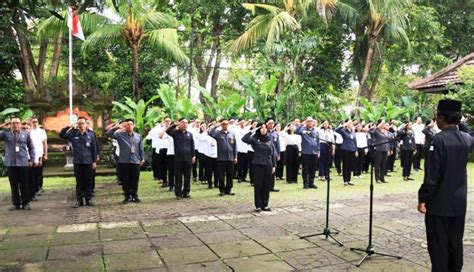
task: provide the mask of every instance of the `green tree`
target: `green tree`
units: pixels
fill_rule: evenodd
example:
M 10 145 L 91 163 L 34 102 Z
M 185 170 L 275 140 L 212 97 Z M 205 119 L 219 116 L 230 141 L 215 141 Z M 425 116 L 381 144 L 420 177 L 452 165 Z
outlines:
M 141 97 L 139 86 L 139 50 L 142 44 L 145 44 L 160 51 L 168 53 L 171 58 L 180 63 L 187 63 L 188 59 L 184 52 L 180 48 L 178 43 L 177 26 L 177 21 L 170 15 L 159 11 L 153 1 L 141 0 L 118 0 L 107 2 L 107 6 L 112 10 L 114 19 L 108 18 L 103 18 L 108 22 L 89 35 L 83 45 L 84 52 L 97 45 L 112 45 L 123 42 L 130 48 L 132 55 L 132 85 L 134 96 L 137 99 Z

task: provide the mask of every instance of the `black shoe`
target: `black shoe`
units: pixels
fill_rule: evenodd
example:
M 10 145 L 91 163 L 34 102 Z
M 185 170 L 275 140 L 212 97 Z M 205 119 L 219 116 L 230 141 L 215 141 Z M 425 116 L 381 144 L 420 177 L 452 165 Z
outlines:
M 191 198 L 191 196 L 189 195 L 183 195 L 183 198 Z
M 181 200 L 182 198 L 182 196 L 178 195 L 176 197 L 177 200 Z
M 126 197 L 128 198 L 126 198 L 121 202 L 124 204 L 128 204 L 130 202 L 130 198 Z
M 259 213 L 263 210 L 261 208 L 257 208 L 256 207 L 255 212 Z
M 142 201 L 137 197 L 133 197 L 135 198 L 132 198 L 132 202 L 139 203 Z
M 160 186 L 163 188 L 168 187 L 168 184 L 166 183 L 164 183 Z
M 262 209 L 262 211 L 271 212 L 271 208 L 267 207 L 266 207 Z
M 348 182 L 344 182 L 344 186 L 348 186 Z M 378 182 L 377 181 L 377 183 L 378 183 Z
M 280 190 L 278 189 L 277 189 L 274 188 L 269 191 L 273 192 L 280 192 Z
M 308 183 L 307 185 L 305 182 L 303 189 L 309 189 Z
M 245 179 L 242 179 L 239 181 L 244 182 L 249 182 Z
M 386 181 L 380 181 L 383 183 L 389 183 Z
M 407 177 L 406 179 L 407 181 L 411 181 L 416 180 L 410 177 Z
M 379 183 L 383 183 L 381 181 L 377 180 L 376 183 L 381 184 Z
M 23 205 L 23 209 L 26 210 L 31 210 L 32 209 L 30 204 L 29 203 L 25 205 Z
M 226 194 L 224 192 L 220 192 L 219 195 L 220 196 L 224 196 Z
M 355 184 L 351 182 L 346 183 L 351 186 L 354 186 Z
M 312 189 L 317 189 L 318 187 L 314 184 L 310 184 L 308 187 Z
M 227 192 L 224 194 L 233 196 L 236 194 L 233 192 Z
M 9 207 L 8 210 L 9 211 L 13 211 L 21 209 L 18 207 L 20 206 L 15 205 L 13 205 Z
M 121 181 L 117 181 L 117 183 L 120 187 L 122 184 L 122 182 Z
M 78 207 L 83 206 L 83 202 L 81 201 L 76 201 L 74 206 L 72 207 L 76 208 L 80 208 Z
M 387 177 L 391 177 L 392 176 L 388 174 L 384 175 Z
M 35 197 L 34 197 L 30 200 L 33 201 L 37 201 L 39 200 Z
M 94 204 L 92 200 L 86 200 L 86 206 L 90 206 L 93 207 L 94 205 Z

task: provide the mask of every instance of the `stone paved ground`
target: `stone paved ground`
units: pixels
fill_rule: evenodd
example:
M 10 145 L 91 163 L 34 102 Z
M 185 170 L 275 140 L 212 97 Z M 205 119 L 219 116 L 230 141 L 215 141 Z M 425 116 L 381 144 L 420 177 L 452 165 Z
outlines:
M 73 192 L 71 188 L 57 190 L 49 189 L 34 203 L 32 211 L 8 212 L 9 196 L 4 194 L 0 199 L 0 270 L 51 271 L 93 271 L 140 270 L 163 271 L 350 271 L 429 271 L 430 265 L 426 248 L 423 219 L 415 210 L 417 202 L 416 191 L 420 182 L 407 184 L 393 178 L 390 184 L 375 187 L 376 193 L 374 215 L 374 246 L 381 251 L 402 256 L 401 260 L 380 257 L 376 257 L 364 263 L 359 270 L 354 264 L 361 258 L 361 254 L 350 251 L 350 247 L 367 247 L 368 227 L 368 180 L 358 181 L 357 188 L 341 186 L 340 181 L 333 182 L 334 195 L 331 207 L 331 226 L 340 231 L 336 237 L 345 245 L 341 247 L 321 236 L 301 240 L 298 236 L 320 232 L 324 229 L 325 207 L 324 199 L 326 184 L 321 182 L 319 190 L 301 190 L 299 185 L 278 184 L 282 192 L 271 194 L 272 213 L 253 213 L 251 187 L 245 183 L 235 185 L 236 197 L 218 197 L 201 185 L 193 184 L 193 199 L 176 201 L 169 192 L 158 187 L 155 182 L 145 177 L 140 191 L 144 201 L 140 204 L 120 205 L 120 188 L 109 178 L 98 184 L 96 202 L 96 207 L 73 209 Z M 468 213 L 465 236 L 465 271 L 474 271 L 474 225 L 471 213 Z M 473 207 L 473 201 L 469 199 L 469 206 Z

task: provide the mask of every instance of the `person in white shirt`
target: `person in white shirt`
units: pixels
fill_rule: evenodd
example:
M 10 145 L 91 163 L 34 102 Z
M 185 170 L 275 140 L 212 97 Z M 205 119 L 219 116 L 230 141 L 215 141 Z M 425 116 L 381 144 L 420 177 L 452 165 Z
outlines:
M 203 164 L 205 168 L 204 172 L 205 176 L 205 180 L 207 183 L 209 189 L 215 188 L 219 189 L 216 169 L 217 151 L 217 144 L 216 140 L 212 137 L 208 135 L 208 129 L 206 124 L 203 124 L 201 127 L 203 131 L 201 135 L 198 139 L 200 143 L 203 154 Z M 213 180 L 213 175 L 214 177 L 214 183 Z
M 36 195 L 40 195 L 40 193 L 43 189 L 43 172 L 44 164 L 48 159 L 48 150 L 47 135 L 45 131 L 39 127 L 39 122 L 37 116 L 30 119 L 31 130 L 30 128 L 30 136 L 35 152 L 35 156 L 33 159 L 33 168 L 31 168 L 30 187 L 30 191 L 31 199 L 34 200 L 36 199 Z
M 152 150 L 151 163 L 153 175 L 154 180 L 159 180 L 159 156 L 160 144 L 159 133 L 161 129 L 162 131 L 162 125 L 161 123 L 157 123 L 148 133 L 145 139 L 149 142 L 151 141 Z
M 283 175 L 285 162 L 286 144 L 285 139 L 280 138 L 280 160 L 277 161 L 277 164 L 275 172 L 275 176 L 276 180 L 283 180 Z M 281 136 L 283 132 L 281 129 L 281 124 L 277 123 L 275 126 L 275 132 L 280 136 Z
M 280 141 L 285 143 L 285 157 L 286 179 L 286 183 L 297 183 L 298 172 L 299 166 L 299 161 L 301 149 L 301 142 L 302 140 L 300 135 L 294 133 L 296 127 L 292 124 L 289 124 L 280 135 Z
M 417 171 L 422 170 L 421 165 L 421 161 L 423 153 L 423 147 L 425 143 L 425 135 L 423 132 L 423 128 L 424 130 L 425 126 L 421 117 L 417 117 L 416 122 L 412 127 L 412 131 L 414 132 L 414 135 L 416 147 L 416 153 L 413 162 L 413 167 L 415 171 Z
M 232 131 L 236 137 L 236 141 L 237 155 L 238 162 L 235 169 L 235 173 L 234 177 L 237 178 L 238 182 L 247 182 L 246 179 L 249 167 L 248 156 L 249 145 L 242 141 L 242 137 L 249 132 L 249 128 L 246 127 L 246 123 L 245 119 L 238 119 L 238 125 L 233 127 Z
M 325 120 L 322 124 L 319 130 L 320 157 L 319 164 L 319 176 L 321 181 L 325 181 L 329 175 L 329 170 L 331 165 L 332 159 L 335 154 L 335 144 L 334 146 L 335 139 L 335 135 L 330 125 L 329 120 Z
M 247 157 L 248 161 L 248 165 L 250 182 L 251 186 L 255 185 L 254 184 L 254 181 L 252 167 L 252 162 L 254 155 L 254 151 L 251 145 L 249 143 L 248 148 Z M 255 126 L 259 123 L 258 122 L 257 120 L 249 120 L 249 124 L 248 129 L 250 132 L 250 127 Z
M 341 148 L 343 141 L 342 135 L 336 132 L 334 132 L 335 138 L 335 146 L 334 163 L 336 170 L 339 176 L 343 175 L 342 174 L 342 152 Z
M 166 157 L 167 167 L 167 178 L 169 189 L 169 191 L 173 192 L 174 190 L 174 139 L 165 132 L 167 131 L 162 131 L 159 136 L 159 138 L 163 140 L 163 145 L 167 147 Z M 171 123 L 172 122 L 170 118 L 170 125 Z
M 204 172 L 202 162 L 201 164 L 202 155 L 199 151 L 199 144 L 196 144 L 200 141 L 196 138 L 199 133 L 202 121 L 200 119 L 196 118 L 191 125 L 191 127 L 187 130 L 193 135 L 193 139 L 195 144 L 195 149 L 196 159 L 192 167 L 192 177 L 194 181 L 200 180 L 201 182 L 204 178 L 203 176 Z M 198 165 L 199 167 L 199 175 L 198 172 Z
M 366 156 L 368 153 L 368 140 L 367 136 L 368 132 L 368 127 L 361 124 L 360 124 L 356 127 L 356 131 L 355 135 L 357 143 L 357 148 L 359 156 L 357 157 L 356 168 L 355 166 L 354 177 L 357 178 L 362 178 L 362 172 L 364 167 Z

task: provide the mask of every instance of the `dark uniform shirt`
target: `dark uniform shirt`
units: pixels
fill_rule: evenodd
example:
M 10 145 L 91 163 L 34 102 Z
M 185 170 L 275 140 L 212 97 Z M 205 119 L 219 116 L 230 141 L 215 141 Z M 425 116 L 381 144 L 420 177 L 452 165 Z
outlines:
M 342 127 L 338 127 L 335 131 L 341 135 L 343 139 L 343 142 L 341 146 L 341 150 L 352 151 L 357 151 L 357 144 L 355 134 L 355 130 L 350 131 L 346 128 Z
M 413 130 L 408 130 L 402 129 L 399 131 L 399 135 L 403 135 L 401 137 L 401 145 L 400 149 L 402 150 L 406 150 L 413 151 L 416 149 L 415 139 Z
M 425 174 L 424 181 L 418 193 L 419 203 L 426 203 L 427 214 L 438 216 L 464 216 L 466 212 L 467 186 L 467 163 L 469 158 L 469 154 L 474 148 L 474 138 L 465 132 L 459 131 L 457 127 L 449 127 L 434 136 L 428 152 L 427 164 L 425 170 Z
M 171 125 L 166 131 L 167 134 L 173 138 L 174 142 L 174 153 L 175 151 L 174 161 L 179 162 L 190 162 L 195 155 L 195 147 L 192 133 L 186 131 L 182 131 L 176 128 L 176 125 Z
M 73 149 L 73 164 L 91 164 L 96 161 L 97 155 L 97 147 L 96 138 L 90 130 L 86 130 L 83 134 L 77 129 L 70 129 L 69 125 L 68 127 L 63 128 L 60 132 L 58 136 L 64 139 L 69 140 L 72 145 Z
M 106 132 L 106 135 L 112 138 L 117 140 L 117 143 L 120 151 L 117 162 L 125 164 L 140 164 L 142 160 L 145 160 L 144 151 L 141 135 L 134 132 L 130 135 L 127 131 L 119 131 L 117 127 Z
M 308 128 L 304 125 L 300 125 L 295 131 L 295 133 L 301 135 L 302 139 L 301 146 L 301 154 L 312 155 L 314 155 L 319 154 L 320 150 L 319 149 L 319 135 L 315 128 L 310 129 Z
M 384 134 L 381 130 L 376 127 L 372 129 L 368 132 L 371 134 L 372 141 L 372 145 L 374 145 L 376 151 L 380 151 L 385 152 L 389 151 L 391 147 L 391 143 L 387 142 L 393 139 L 392 134 L 388 132 Z
M 425 148 L 428 148 L 430 146 L 432 138 L 433 138 L 434 134 L 434 132 L 432 128 L 426 127 L 422 130 L 422 132 L 425 136 Z
M 209 135 L 215 139 L 217 143 L 217 161 L 233 161 L 237 158 L 236 139 L 235 134 L 229 131 L 225 132 L 221 130 L 217 131 L 217 126 L 209 131 Z
M 10 130 L 4 131 L 0 129 L 0 140 L 5 141 L 5 154 L 4 163 L 6 167 L 27 167 L 29 160 L 33 161 L 35 154 L 33 145 L 30 136 L 29 132 L 21 130 L 17 133 L 14 133 Z
M 273 130 L 271 132 L 269 129 L 268 133 L 271 139 L 274 146 L 274 150 L 275 154 L 274 155 L 278 157 L 279 156 L 280 156 L 281 149 L 280 148 L 280 141 L 278 132 L 277 132 Z
M 272 142 L 272 137 L 270 136 L 264 137 L 260 139 L 256 136 L 252 136 L 252 131 L 243 136 L 242 141 L 252 146 L 254 150 L 254 154 L 252 164 L 259 165 L 266 165 L 274 167 L 276 166 L 275 148 Z

